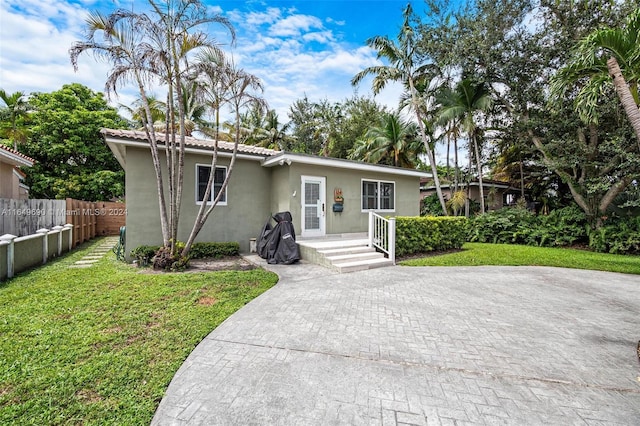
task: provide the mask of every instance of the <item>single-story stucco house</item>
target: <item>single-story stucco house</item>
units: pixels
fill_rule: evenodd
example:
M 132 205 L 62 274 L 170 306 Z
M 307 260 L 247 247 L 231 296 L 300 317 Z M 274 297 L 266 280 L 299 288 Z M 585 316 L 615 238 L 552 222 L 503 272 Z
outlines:
M 26 176 L 18 167 L 30 167 L 34 165 L 35 160 L 10 148 L 6 147 L 0 145 L 0 198 L 13 199 L 27 199 L 29 194 L 29 187 L 23 183 Z
M 298 238 L 308 238 L 367 232 L 370 210 L 385 216 L 419 216 L 420 179 L 431 175 L 415 170 L 376 165 L 353 161 L 277 151 L 254 146 L 239 144 L 237 158 L 228 187 L 196 241 L 234 241 L 239 243 L 242 252 L 249 252 L 251 239 L 257 237 L 266 221 L 277 212 L 288 211 L 292 214 L 294 228 Z M 158 245 L 162 243 L 156 181 L 147 138 L 143 131 L 103 129 L 102 133 L 108 145 L 125 171 L 127 212 L 126 225 L 126 254 L 140 245 Z M 180 215 L 179 240 L 186 240 L 203 197 L 213 152 L 213 141 L 187 137 L 184 175 L 183 198 Z M 233 144 L 219 141 L 219 156 L 215 174 L 215 182 L 220 184 L 228 170 Z M 159 135 L 159 141 L 164 141 L 164 135 Z M 214 191 L 220 190 L 214 182 Z M 162 165 L 167 164 L 162 156 Z

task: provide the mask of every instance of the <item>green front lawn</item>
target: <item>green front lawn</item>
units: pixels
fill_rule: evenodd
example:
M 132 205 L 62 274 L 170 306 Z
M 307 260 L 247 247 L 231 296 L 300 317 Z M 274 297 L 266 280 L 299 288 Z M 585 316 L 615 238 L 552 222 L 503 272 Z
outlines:
M 100 424 L 148 425 L 172 377 L 188 355 L 207 334 L 233 313 L 277 282 L 277 275 L 263 270 L 164 274 L 145 273 L 115 260 L 112 252 L 89 269 L 69 269 L 70 265 L 100 243 L 96 240 L 73 253 L 47 265 L 0 284 L 0 425 Z
M 563 248 L 547 248 L 531 246 L 500 244 L 474 243 L 466 243 L 461 251 L 451 253 L 434 255 L 398 262 L 402 265 L 413 266 L 468 266 L 491 265 L 524 266 L 550 266 L 626 273 L 633 274 L 640 274 L 640 256 L 633 256 L 599 253 L 583 250 Z

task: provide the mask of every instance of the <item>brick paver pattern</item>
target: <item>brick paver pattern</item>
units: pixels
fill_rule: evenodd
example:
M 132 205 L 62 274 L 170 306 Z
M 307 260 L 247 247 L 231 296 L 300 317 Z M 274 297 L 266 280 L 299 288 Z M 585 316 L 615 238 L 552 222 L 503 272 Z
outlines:
M 295 278 L 295 269 L 290 269 L 276 286 L 244 307 L 209 335 L 189 357 L 174 378 L 153 420 L 154 425 L 445 425 L 487 424 L 525 425 L 552 424 L 563 425 L 640 424 L 640 365 L 635 348 L 640 338 L 640 276 L 565 269 L 517 267 L 437 268 L 394 267 L 340 275 L 327 272 L 321 276 Z

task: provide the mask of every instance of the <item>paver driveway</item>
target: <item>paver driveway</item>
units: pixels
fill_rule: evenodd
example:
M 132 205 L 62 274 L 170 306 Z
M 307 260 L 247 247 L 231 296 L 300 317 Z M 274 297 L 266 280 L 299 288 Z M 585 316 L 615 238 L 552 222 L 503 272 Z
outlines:
M 153 420 L 153 425 L 258 425 L 533 424 L 615 424 L 640 425 L 640 366 L 636 349 L 640 335 L 640 276 L 540 267 L 411 268 L 395 267 L 338 275 L 314 265 L 273 266 L 282 281 L 224 322 L 195 349 L 175 376 Z

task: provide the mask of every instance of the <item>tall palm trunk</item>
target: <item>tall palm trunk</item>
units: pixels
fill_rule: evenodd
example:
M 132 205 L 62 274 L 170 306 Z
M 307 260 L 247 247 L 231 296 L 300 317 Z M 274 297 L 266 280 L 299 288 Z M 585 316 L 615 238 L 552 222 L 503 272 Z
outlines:
M 420 105 L 420 101 L 417 95 L 417 90 L 414 85 L 413 78 L 409 76 L 408 80 L 410 88 L 412 100 L 420 131 L 420 135 L 425 146 L 425 150 L 428 158 L 432 173 L 432 176 L 437 195 L 440 202 L 443 213 L 446 217 L 448 214 L 447 209 L 438 175 L 436 160 L 428 141 L 429 141 L 426 134 L 425 126 L 421 112 Z
M 478 175 L 481 211 L 481 215 L 485 213 L 485 208 L 484 193 L 482 173 L 482 163 L 479 151 L 477 140 L 477 136 L 474 131 L 473 138 L 473 144 L 475 153 L 475 157 Z
M 639 148 L 640 148 L 640 111 L 626 82 L 624 77 L 621 72 L 619 65 L 615 57 L 611 57 L 607 62 L 607 65 L 609 72 L 613 79 L 615 89 L 622 104 L 625 110 L 625 112 L 635 132 Z

